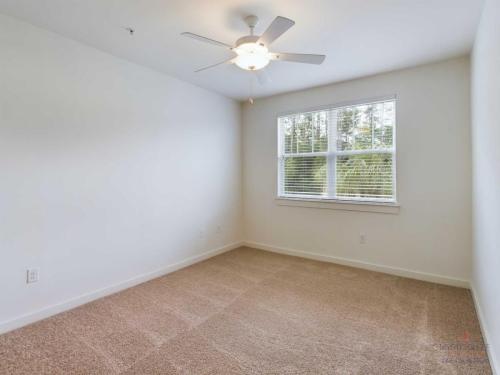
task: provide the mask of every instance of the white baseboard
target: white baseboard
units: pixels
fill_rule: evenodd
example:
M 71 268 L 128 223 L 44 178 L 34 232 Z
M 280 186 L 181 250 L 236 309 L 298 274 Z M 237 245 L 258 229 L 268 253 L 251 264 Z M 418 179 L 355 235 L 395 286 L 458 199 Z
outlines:
M 384 273 L 404 277 L 441 284 L 458 287 L 469 288 L 470 284 L 468 280 L 466 280 L 411 270 L 395 267 L 382 265 L 345 258 L 308 252 L 299 250 L 280 247 L 249 241 L 245 241 L 243 245 L 250 247 L 277 253 L 333 263 Z
M 244 242 L 236 242 L 189 258 L 180 262 L 163 267 L 155 271 L 149 272 L 132 278 L 67 300 L 24 315 L 8 321 L 0 322 L 0 334 L 7 332 L 49 317 L 54 315 L 74 308 L 97 299 L 107 296 L 150 280 L 167 274 L 215 256 L 242 246 Z
M 500 364 L 495 356 L 493 349 L 491 346 L 490 336 L 481 306 L 479 302 L 478 296 L 473 282 L 471 282 L 471 292 L 474 303 L 480 326 L 482 334 L 487 350 L 487 352 L 493 375 L 500 375 Z

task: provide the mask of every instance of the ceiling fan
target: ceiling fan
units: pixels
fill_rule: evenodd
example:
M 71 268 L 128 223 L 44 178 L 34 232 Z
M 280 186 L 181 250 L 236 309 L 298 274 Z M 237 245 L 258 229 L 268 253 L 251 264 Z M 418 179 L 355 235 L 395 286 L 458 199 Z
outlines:
M 250 34 L 242 37 L 237 40 L 234 46 L 195 34 L 188 32 L 183 32 L 181 35 L 199 40 L 200 41 L 227 48 L 234 52 L 236 55 L 229 59 L 194 71 L 199 72 L 224 64 L 234 64 L 240 68 L 249 71 L 258 71 L 266 67 L 272 61 L 285 61 L 301 63 L 315 64 L 320 65 L 324 60 L 326 55 L 287 53 L 274 53 L 269 51 L 269 46 L 277 39 L 295 24 L 295 22 L 285 17 L 278 16 L 261 36 L 254 35 L 254 29 L 260 19 L 254 15 L 250 15 L 244 19 L 250 30 Z

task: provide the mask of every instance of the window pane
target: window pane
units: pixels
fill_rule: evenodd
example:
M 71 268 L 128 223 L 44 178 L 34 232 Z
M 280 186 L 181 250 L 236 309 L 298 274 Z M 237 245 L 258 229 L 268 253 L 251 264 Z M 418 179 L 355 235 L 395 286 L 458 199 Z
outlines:
M 326 165 L 326 157 L 320 156 L 314 157 L 293 157 L 285 158 L 284 163 L 284 175 L 282 180 L 284 185 L 284 194 L 310 195 L 325 195 L 327 190 Z
M 393 199 L 393 165 L 392 154 L 380 154 L 370 154 L 343 156 L 338 156 L 336 163 L 336 189 L 337 197 L 348 198 Z
M 337 149 L 342 151 L 347 150 L 352 150 L 354 143 L 354 120 L 355 114 L 352 108 L 344 108 L 337 111 Z
M 354 150 L 366 150 L 372 148 L 372 123 L 373 105 L 359 105 L 361 106 L 350 107 L 339 109 L 337 115 L 337 146 L 340 151 Z
M 312 152 L 312 114 L 305 114 L 297 116 L 295 127 L 297 142 L 297 153 L 303 153 Z
M 293 153 L 292 148 L 295 143 L 294 140 L 294 127 L 290 117 L 284 117 L 280 118 L 280 123 L 283 146 L 283 149 L 284 153 Z
M 320 111 L 322 112 L 317 112 L 313 114 L 313 152 L 326 152 L 328 149 L 328 112 L 324 111 Z
M 386 149 L 393 147 L 393 132 L 395 121 L 395 110 L 393 101 L 363 105 L 342 108 L 337 110 L 337 146 L 340 151 L 377 149 L 383 148 Z
M 296 153 L 327 152 L 328 148 L 328 111 L 320 111 L 316 112 L 306 113 L 282 117 L 280 119 L 280 125 L 282 134 L 283 150 L 285 154 Z
M 395 121 L 395 115 L 394 102 L 387 102 L 383 103 L 377 103 L 374 107 L 373 116 L 374 138 L 374 149 L 378 149 L 382 148 L 389 149 L 393 147 L 393 132 Z
M 358 150 L 371 149 L 372 147 L 372 131 L 371 122 L 373 109 L 373 105 L 364 105 L 362 106 L 358 106 L 354 108 L 354 128 L 353 132 L 354 138 L 354 144 L 352 149 Z

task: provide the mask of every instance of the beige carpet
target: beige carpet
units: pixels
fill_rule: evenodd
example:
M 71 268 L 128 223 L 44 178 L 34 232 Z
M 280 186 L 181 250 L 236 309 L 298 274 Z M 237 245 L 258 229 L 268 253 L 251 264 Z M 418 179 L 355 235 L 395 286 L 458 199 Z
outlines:
M 325 374 L 491 374 L 471 296 L 469 291 L 341 266 L 275 254 L 247 248 L 242 248 L 40 322 L 0 336 L 0 374 Z

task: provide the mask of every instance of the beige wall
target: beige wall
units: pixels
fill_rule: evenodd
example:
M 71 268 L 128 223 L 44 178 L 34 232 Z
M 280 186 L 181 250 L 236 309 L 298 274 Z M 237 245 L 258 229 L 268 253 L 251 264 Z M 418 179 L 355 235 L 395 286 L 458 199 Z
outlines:
M 471 195 L 469 59 L 465 57 L 443 62 L 258 100 L 253 105 L 245 104 L 243 108 L 243 131 L 244 211 L 246 240 L 271 247 L 339 258 L 346 260 L 403 269 L 428 275 L 410 275 L 465 286 L 470 275 L 471 249 Z M 367 98 L 374 98 L 393 94 L 397 95 L 397 175 L 398 199 L 401 206 L 399 215 L 283 206 L 276 204 L 277 125 L 276 118 L 279 113 Z M 359 237 L 361 233 L 366 234 L 366 244 L 360 244 Z
M 500 0 L 488 0 L 485 5 L 472 56 L 472 104 L 473 114 L 472 129 L 473 137 L 474 221 L 473 277 L 472 283 L 482 319 L 483 329 L 490 352 L 490 362 L 500 374 Z
M 237 102 L 186 83 L 114 57 L 57 35 L 0 15 L 0 320 L 0 332 L 88 299 L 121 285 L 130 286 L 130 282 L 198 256 L 206 252 L 241 240 L 241 181 L 240 106 Z M 40 267 L 40 282 L 26 285 L 26 269 L 30 267 Z

